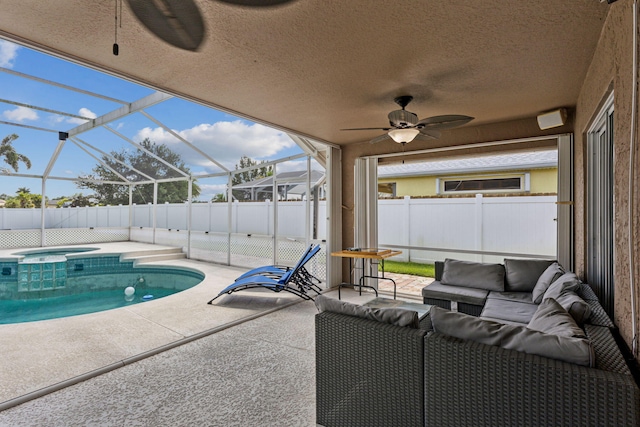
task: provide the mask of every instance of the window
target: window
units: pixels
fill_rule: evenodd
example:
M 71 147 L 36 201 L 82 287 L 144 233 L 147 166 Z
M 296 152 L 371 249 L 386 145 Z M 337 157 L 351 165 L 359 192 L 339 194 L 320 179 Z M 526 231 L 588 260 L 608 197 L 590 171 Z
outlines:
M 378 183 L 378 197 L 381 198 L 392 198 L 396 197 L 396 184 L 395 182 L 389 183 Z
M 445 178 L 440 178 L 441 186 L 440 191 L 444 193 L 484 193 L 517 192 L 528 191 L 527 178 L 528 173 L 519 175 L 483 177 Z

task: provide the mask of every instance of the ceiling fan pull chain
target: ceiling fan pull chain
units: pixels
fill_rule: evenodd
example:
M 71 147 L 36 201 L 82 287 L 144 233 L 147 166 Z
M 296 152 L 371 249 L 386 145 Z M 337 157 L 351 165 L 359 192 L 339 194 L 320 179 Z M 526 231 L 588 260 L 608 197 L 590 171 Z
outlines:
M 122 12 L 122 0 L 115 0 L 115 26 L 114 30 L 115 34 L 115 38 L 113 46 L 113 54 L 118 57 L 119 51 L 119 46 L 117 42 L 117 38 L 118 26 L 119 26 L 119 24 L 121 28 Z M 120 19 L 118 19 L 118 1 L 120 1 Z M 119 23 L 120 20 L 120 24 Z

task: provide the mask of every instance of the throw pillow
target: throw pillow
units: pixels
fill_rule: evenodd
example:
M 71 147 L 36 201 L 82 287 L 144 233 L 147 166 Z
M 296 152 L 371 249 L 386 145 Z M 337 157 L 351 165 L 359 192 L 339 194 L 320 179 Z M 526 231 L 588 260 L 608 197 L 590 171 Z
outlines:
M 576 291 L 580 285 L 580 281 L 574 272 L 567 272 L 551 284 L 544 294 L 543 299 L 550 298 L 557 300 L 560 296 L 566 292 L 571 291 Z
M 504 279 L 505 273 L 504 266 L 500 264 L 495 264 L 471 262 L 449 259 L 445 259 L 443 272 L 440 282 L 446 285 L 461 286 L 502 292 L 504 289 Z
M 585 301 L 574 291 L 566 291 L 558 297 L 556 301 L 570 314 L 579 326 L 581 326 L 591 317 L 591 306 Z
M 565 273 L 561 266 L 556 262 L 554 262 L 546 268 L 546 269 L 539 277 L 532 291 L 532 298 L 534 303 L 539 304 L 541 303 L 545 292 L 546 292 L 550 285 L 563 275 Z
M 505 286 L 505 291 L 510 292 L 532 292 L 539 278 L 554 261 L 550 260 L 522 259 L 504 259 L 504 263 L 506 279 Z
M 429 310 L 434 332 L 487 345 L 498 346 L 505 349 L 523 352 L 575 364 L 593 367 L 595 363 L 595 358 L 591 342 L 586 339 L 549 334 L 529 329 L 524 326 L 507 325 L 497 322 L 485 320 L 461 313 L 449 311 L 435 306 Z
M 418 329 L 419 327 L 419 318 L 417 312 L 405 309 L 397 308 L 372 308 L 350 303 L 321 295 L 315 299 L 316 306 L 320 312 L 328 311 L 376 321 L 393 325 Z
M 579 328 L 572 316 L 557 302 L 554 299 L 548 298 L 542 301 L 526 328 L 550 334 L 570 337 L 587 338 L 583 330 Z

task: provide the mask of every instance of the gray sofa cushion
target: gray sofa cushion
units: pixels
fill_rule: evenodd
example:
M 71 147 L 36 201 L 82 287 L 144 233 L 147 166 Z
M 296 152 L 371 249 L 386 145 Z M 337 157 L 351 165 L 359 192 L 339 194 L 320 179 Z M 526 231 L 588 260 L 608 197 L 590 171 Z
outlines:
M 504 300 L 492 298 L 488 298 L 486 302 L 480 317 L 504 320 L 523 324 L 527 325 L 538 308 L 537 304 L 528 303 L 512 300 Z
M 564 274 L 559 278 L 551 284 L 544 294 L 543 299 L 550 298 L 557 300 L 562 294 L 566 292 L 571 291 L 575 292 L 579 288 L 581 283 L 576 274 L 572 272 L 569 272 Z
M 582 325 L 590 318 L 591 312 L 591 306 L 573 291 L 566 291 L 559 296 L 556 301 L 571 315 L 578 325 Z
M 489 293 L 487 298 L 492 299 L 497 299 L 509 301 L 515 301 L 533 304 L 532 295 L 530 292 L 499 292 L 493 291 Z
M 372 308 L 350 303 L 321 295 L 315 299 L 316 306 L 320 312 L 326 311 L 358 317 L 403 327 L 419 328 L 419 318 L 417 312 L 405 309 L 397 308 Z
M 482 289 L 493 291 L 504 291 L 504 275 L 505 273 L 504 266 L 500 264 L 494 264 L 471 262 L 449 259 L 445 259 L 441 283 L 447 285 L 459 286 Z
M 505 291 L 518 292 L 532 292 L 539 278 L 542 274 L 554 261 L 550 260 L 520 259 L 504 259 L 505 274 L 506 278 L 505 285 Z
M 527 326 L 530 329 L 550 334 L 571 337 L 582 338 L 586 338 L 584 331 L 578 326 L 572 316 L 557 302 L 553 299 L 547 298 L 539 305 L 531 320 Z
M 484 320 L 496 322 L 508 325 L 521 326 L 527 326 L 527 323 L 511 321 L 503 319 L 500 319 L 488 317 L 479 317 Z
M 580 365 L 594 367 L 595 359 L 592 346 L 589 340 L 578 338 L 554 335 L 528 329 L 524 326 L 513 326 L 481 319 L 461 313 L 448 311 L 438 307 L 431 307 L 430 316 L 435 332 L 488 345 L 498 346 L 503 348 L 537 355 Z
M 436 280 L 422 289 L 422 296 L 428 298 L 440 299 L 465 303 L 475 305 L 484 305 L 489 291 L 481 289 L 456 286 L 444 285 L 437 281 Z
M 556 262 L 554 262 L 541 274 L 536 283 L 532 291 L 533 302 L 537 304 L 541 303 L 543 298 L 544 294 L 551 284 L 559 278 L 565 273 L 561 266 Z

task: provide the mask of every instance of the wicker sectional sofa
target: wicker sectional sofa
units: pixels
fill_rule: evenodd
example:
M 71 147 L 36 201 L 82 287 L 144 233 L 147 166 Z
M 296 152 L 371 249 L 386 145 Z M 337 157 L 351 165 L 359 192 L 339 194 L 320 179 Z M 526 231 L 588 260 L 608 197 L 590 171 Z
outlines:
M 316 317 L 316 398 L 317 424 L 325 426 L 540 426 L 544 425 L 579 426 L 640 426 L 640 392 L 612 334 L 612 323 L 587 285 L 580 283 L 576 290 L 588 304 L 591 314 L 581 327 L 580 338 L 556 337 L 507 320 L 503 323 L 437 308 L 433 309 L 430 322 L 407 322 L 405 315 L 365 311 L 345 302 L 324 305 L 324 297 L 319 297 L 319 313 Z M 572 363 L 572 359 L 552 353 L 563 348 L 565 338 L 589 347 L 588 362 Z M 517 340 L 523 334 L 534 341 L 540 338 L 553 340 L 550 351 L 546 344 L 528 348 Z M 554 308 L 560 314 L 569 316 L 560 304 L 549 298 L 543 301 L 531 321 L 532 325 L 544 306 Z M 506 338 L 493 339 L 490 345 L 477 336 L 506 332 Z M 474 332 L 469 336 L 469 324 Z

